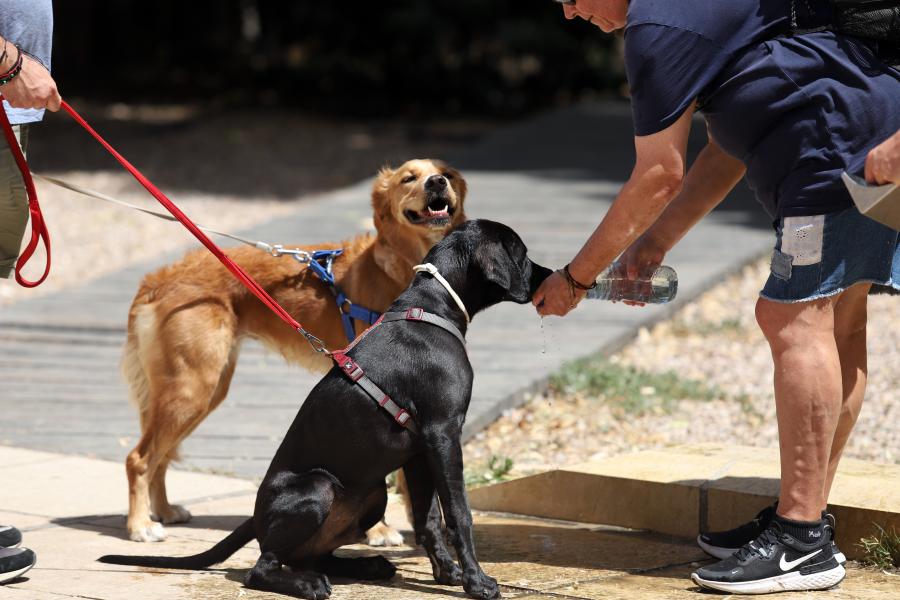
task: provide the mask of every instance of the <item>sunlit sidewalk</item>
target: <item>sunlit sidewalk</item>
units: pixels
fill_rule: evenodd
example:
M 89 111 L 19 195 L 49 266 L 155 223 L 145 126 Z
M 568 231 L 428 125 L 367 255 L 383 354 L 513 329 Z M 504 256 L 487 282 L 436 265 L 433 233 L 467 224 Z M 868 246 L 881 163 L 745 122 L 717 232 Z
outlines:
M 0 446 L 0 523 L 13 523 L 24 531 L 25 544 L 36 551 L 39 563 L 24 577 L 0 588 L 0 598 L 36 600 L 63 598 L 90 598 L 94 600 L 276 598 L 272 595 L 242 588 L 242 581 L 258 555 L 256 544 L 247 545 L 217 569 L 201 572 L 148 569 L 102 565 L 94 560 L 106 553 L 152 553 L 184 555 L 203 551 L 250 515 L 256 489 L 245 480 L 173 470 L 169 479 L 170 496 L 190 509 L 195 519 L 185 526 L 168 526 L 169 540 L 146 546 L 126 540 L 124 524 L 125 501 L 124 467 L 117 463 Z M 689 541 L 618 528 L 519 517 L 479 514 L 475 516 L 477 553 L 486 572 L 500 580 L 504 598 L 630 599 L 696 598 L 698 593 L 687 575 L 708 558 Z M 375 585 L 335 580 L 333 598 L 353 600 L 389 598 L 399 600 L 465 596 L 461 589 L 436 585 L 422 551 L 408 546 L 383 551 L 399 568 L 393 581 Z M 830 600 L 897 598 L 900 578 L 869 570 L 851 569 L 840 588 L 822 594 Z M 408 542 L 412 537 L 400 502 L 390 502 L 388 521 L 402 529 Z M 383 552 L 356 545 L 340 551 L 353 555 Z M 784 594 L 778 600 L 810 599 L 810 594 Z

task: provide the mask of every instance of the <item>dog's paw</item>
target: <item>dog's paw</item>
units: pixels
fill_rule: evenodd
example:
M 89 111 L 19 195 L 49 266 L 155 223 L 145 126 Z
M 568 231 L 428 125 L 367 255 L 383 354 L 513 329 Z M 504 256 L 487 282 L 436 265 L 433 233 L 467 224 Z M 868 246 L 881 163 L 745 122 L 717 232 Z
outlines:
M 191 520 L 192 515 L 187 509 L 179 505 L 170 505 L 165 508 L 155 512 L 159 521 L 164 524 L 170 524 L 185 523 Z
M 380 547 L 400 546 L 404 544 L 403 536 L 398 531 L 383 523 L 379 523 L 366 532 L 367 543 L 369 546 Z
M 295 596 L 309 600 L 325 600 L 331 596 L 332 592 L 332 586 L 327 576 L 323 574 L 304 574 L 297 579 L 296 584 Z
M 145 525 L 136 527 L 129 527 L 129 537 L 132 541 L 141 542 L 160 542 L 166 540 L 167 533 L 164 527 L 160 523 L 150 522 Z
M 463 573 L 459 566 L 450 561 L 446 565 L 442 565 L 438 570 L 434 572 L 434 576 L 435 580 L 438 584 L 452 586 L 458 586 L 462 584 L 463 580 Z
M 492 600 L 501 596 L 497 582 L 495 579 L 481 572 L 465 572 L 463 575 L 463 585 L 464 589 L 469 596 L 482 600 Z

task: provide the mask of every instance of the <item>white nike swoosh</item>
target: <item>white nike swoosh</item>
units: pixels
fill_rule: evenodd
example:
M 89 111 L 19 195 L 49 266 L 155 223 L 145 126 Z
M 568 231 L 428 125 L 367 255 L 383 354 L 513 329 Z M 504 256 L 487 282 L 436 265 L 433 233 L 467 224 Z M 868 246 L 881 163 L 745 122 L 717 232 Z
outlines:
M 785 561 L 786 554 L 782 554 L 780 560 L 779 565 L 782 571 L 786 572 L 792 569 L 798 565 L 810 559 L 818 554 L 823 550 L 820 549 L 805 556 L 799 558 L 792 561 Z

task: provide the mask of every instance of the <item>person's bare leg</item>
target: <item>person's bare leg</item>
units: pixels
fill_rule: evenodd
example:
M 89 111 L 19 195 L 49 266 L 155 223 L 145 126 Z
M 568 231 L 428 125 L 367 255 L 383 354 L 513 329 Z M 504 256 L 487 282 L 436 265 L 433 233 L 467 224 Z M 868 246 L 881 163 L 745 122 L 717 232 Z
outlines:
M 860 413 L 867 383 L 867 348 L 866 343 L 867 297 L 871 284 L 859 284 L 845 291 L 834 307 L 834 318 L 835 338 L 840 359 L 842 379 L 843 399 L 839 421 L 833 440 L 825 489 L 825 498 L 827 502 L 839 461 L 847 441 Z
M 761 298 L 757 304 L 757 320 L 770 345 L 775 369 L 774 378 L 781 461 L 781 488 L 777 513 L 783 517 L 799 521 L 818 521 L 825 506 L 825 490 L 832 445 L 841 411 L 842 397 L 841 367 L 834 331 L 834 307 L 838 296 L 814 301 L 791 304 L 778 303 Z

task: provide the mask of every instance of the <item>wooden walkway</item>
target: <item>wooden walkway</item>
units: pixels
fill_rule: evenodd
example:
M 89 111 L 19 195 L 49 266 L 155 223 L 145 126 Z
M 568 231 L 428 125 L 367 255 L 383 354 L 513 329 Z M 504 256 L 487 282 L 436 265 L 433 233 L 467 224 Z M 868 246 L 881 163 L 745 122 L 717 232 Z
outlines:
M 0 444 L 121 460 L 136 441 L 138 421 L 118 371 L 128 305 L 142 275 L 176 256 L 161 256 L 158 260 L 128 268 L 84 286 L 0 309 Z M 466 175 L 471 190 L 466 209 L 471 217 L 499 220 L 519 231 L 536 262 L 557 267 L 571 258 L 602 217 L 631 166 L 630 116 L 619 104 L 570 108 L 501 130 L 454 160 Z M 664 317 L 673 307 L 638 309 L 598 302 L 586 302 L 569 319 L 548 319 L 543 326 L 530 306 L 502 305 L 477 316 L 469 333 L 470 354 L 477 375 L 466 434 L 475 433 L 541 383 L 565 361 L 597 351 L 613 351 L 633 336 L 641 324 Z M 251 343 L 245 346 L 228 400 L 186 441 L 183 466 L 252 478 L 261 477 L 283 433 L 316 378 Z M 688 236 L 666 261 L 680 273 L 679 305 L 770 247 L 775 240 L 762 214 L 743 189 Z M 308 201 L 293 214 L 241 234 L 270 242 L 303 243 L 341 239 L 356 234 L 370 213 L 367 181 Z M 173 224 L 172 235 L 188 235 Z

